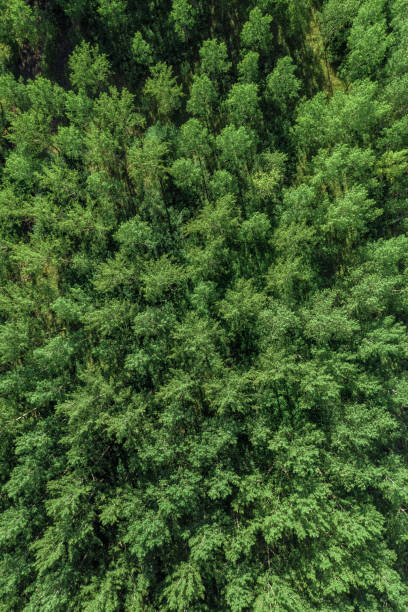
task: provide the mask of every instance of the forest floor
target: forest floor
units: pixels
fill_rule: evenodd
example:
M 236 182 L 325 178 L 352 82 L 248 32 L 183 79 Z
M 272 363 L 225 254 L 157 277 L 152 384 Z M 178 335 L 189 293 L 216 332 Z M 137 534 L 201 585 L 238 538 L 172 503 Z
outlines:
M 335 70 L 328 60 L 323 37 L 320 26 L 319 17 L 316 11 L 313 8 L 309 32 L 307 33 L 306 38 L 312 49 L 317 62 L 320 64 L 321 70 L 324 77 L 324 86 L 327 92 L 331 95 L 337 91 L 345 88 L 344 82 L 340 79 Z

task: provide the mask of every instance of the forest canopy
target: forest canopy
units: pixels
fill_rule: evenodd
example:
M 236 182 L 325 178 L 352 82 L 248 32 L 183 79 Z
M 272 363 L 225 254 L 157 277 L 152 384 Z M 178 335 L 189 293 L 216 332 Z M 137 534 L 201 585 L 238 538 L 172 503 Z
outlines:
M 240 611 L 309 612 L 406 612 L 408 599 L 408 0 L 151 0 L 0 0 L 0 612 Z

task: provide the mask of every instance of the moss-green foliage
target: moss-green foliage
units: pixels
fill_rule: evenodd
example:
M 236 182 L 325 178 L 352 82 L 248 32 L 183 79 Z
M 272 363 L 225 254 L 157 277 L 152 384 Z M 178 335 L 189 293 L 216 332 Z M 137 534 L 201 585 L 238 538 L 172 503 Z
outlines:
M 408 608 L 407 568 L 408 498 L 407 431 L 408 381 L 408 243 L 407 0 L 207 2 L 180 0 L 146 3 L 130 0 L 0 1 L 0 611 L 170 611 L 405 612 Z

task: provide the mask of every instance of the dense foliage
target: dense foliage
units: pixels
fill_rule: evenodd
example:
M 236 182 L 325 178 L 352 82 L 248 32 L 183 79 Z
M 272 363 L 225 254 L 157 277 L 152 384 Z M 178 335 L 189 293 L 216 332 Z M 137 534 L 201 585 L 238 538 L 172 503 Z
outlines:
M 408 0 L 229 0 L 65 0 L 0 0 L 0 611 L 210 611 L 367 612 L 408 610 L 408 415 Z

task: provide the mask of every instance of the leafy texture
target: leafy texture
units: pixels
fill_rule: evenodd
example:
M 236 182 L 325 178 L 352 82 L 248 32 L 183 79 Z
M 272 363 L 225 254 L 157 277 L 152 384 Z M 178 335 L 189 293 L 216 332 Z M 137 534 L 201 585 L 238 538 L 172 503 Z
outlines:
M 0 1 L 0 612 L 143 611 L 405 612 L 408 608 L 408 446 L 408 242 L 407 1 L 400 0 L 208 2 L 196 1 L 69 0 L 65 2 Z

